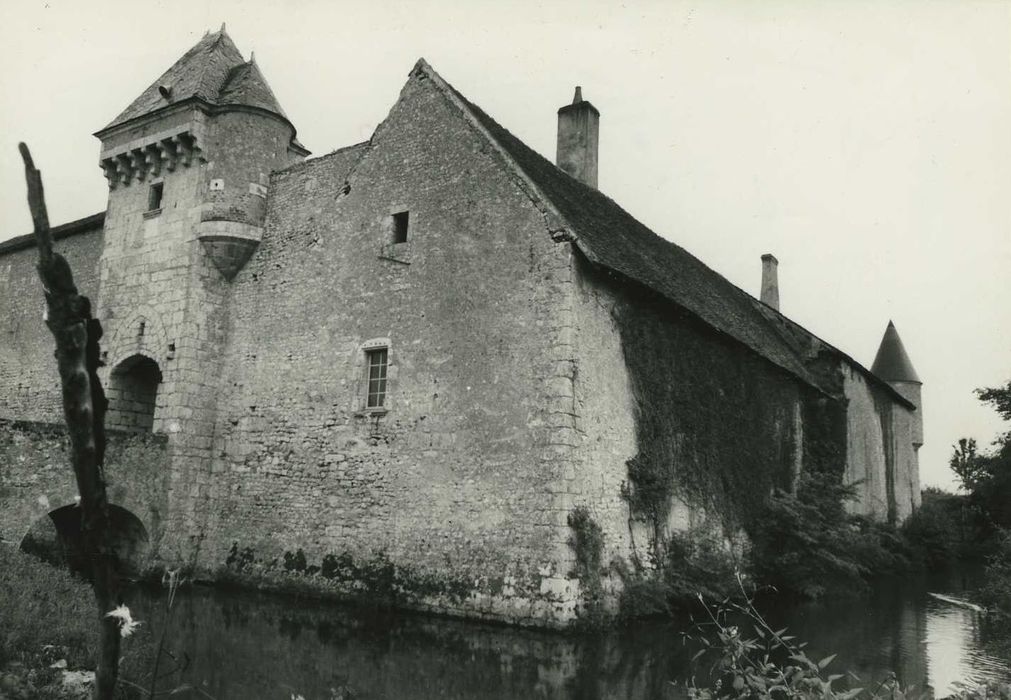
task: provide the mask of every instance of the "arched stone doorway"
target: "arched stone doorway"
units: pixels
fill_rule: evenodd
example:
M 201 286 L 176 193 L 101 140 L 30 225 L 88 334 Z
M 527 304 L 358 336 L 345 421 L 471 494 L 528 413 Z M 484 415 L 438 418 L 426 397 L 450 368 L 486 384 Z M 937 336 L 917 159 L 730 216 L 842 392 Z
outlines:
M 107 393 L 109 407 L 105 423 L 107 428 L 139 432 L 152 432 L 155 425 L 155 413 L 158 389 L 163 377 L 157 363 L 148 357 L 139 354 L 128 357 L 111 371 Z
M 87 577 L 89 568 L 82 546 L 81 510 L 78 504 L 70 504 L 54 510 L 34 523 L 20 543 L 20 549 L 54 565 L 68 568 L 74 573 Z M 149 537 L 146 529 L 138 517 L 125 508 L 110 503 L 108 507 L 113 535 L 113 548 L 117 558 L 121 575 L 130 575 L 138 573 L 143 565 L 148 551 Z

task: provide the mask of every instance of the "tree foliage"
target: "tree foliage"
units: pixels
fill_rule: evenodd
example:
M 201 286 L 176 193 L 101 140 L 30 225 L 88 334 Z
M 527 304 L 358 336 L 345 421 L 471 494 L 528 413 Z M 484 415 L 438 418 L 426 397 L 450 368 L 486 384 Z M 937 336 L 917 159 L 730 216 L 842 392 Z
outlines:
M 950 466 L 970 495 L 970 502 L 980 510 L 991 526 L 1007 528 L 1011 526 L 1011 430 L 998 436 L 990 450 L 980 450 L 974 438 L 963 438 L 958 441 L 950 460 Z M 977 389 L 975 393 L 980 400 L 991 405 L 1005 421 L 1011 421 L 1011 380 L 1005 386 Z

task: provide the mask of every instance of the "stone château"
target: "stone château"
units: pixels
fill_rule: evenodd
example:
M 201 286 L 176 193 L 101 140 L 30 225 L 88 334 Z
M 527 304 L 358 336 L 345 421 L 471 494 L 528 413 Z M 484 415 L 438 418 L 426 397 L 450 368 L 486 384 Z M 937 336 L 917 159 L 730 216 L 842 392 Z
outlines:
M 871 370 L 779 313 L 775 257 L 765 256 L 760 300 L 748 295 L 680 247 L 654 234 L 596 188 L 599 111 L 580 95 L 559 110 L 557 166 L 529 148 L 419 59 L 393 107 L 369 140 L 311 159 L 254 60 L 246 60 L 223 29 L 204 37 L 96 135 L 109 189 L 107 211 L 55 228 L 55 238 L 103 325 L 103 369 L 112 431 L 107 477 L 116 514 L 151 563 L 190 566 L 199 575 L 297 577 L 341 594 L 367 592 L 382 579 L 403 605 L 527 624 L 562 625 L 579 616 L 589 584 L 575 567 L 573 513 L 588 515 L 604 536 L 603 562 L 644 560 L 651 539 L 676 530 L 707 528 L 736 543 L 761 497 L 775 488 L 791 489 L 805 470 L 827 471 L 858 487 L 854 511 L 897 524 L 919 505 L 917 450 L 923 440 L 919 380 L 891 324 Z M 0 538 L 15 543 L 50 522 L 72 540 L 75 493 L 62 442 L 59 385 L 29 235 L 0 244 Z M 638 470 L 663 478 L 660 516 L 634 510 Z M 621 581 L 601 571 L 603 598 L 612 602 Z

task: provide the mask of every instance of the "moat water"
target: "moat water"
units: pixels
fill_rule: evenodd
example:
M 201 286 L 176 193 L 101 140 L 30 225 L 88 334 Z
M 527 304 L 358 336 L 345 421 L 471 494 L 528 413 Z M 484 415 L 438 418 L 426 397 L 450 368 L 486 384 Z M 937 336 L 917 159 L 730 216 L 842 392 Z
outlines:
M 331 697 L 332 687 L 351 693 L 334 697 L 363 699 L 494 698 L 648 699 L 685 697 L 683 689 L 670 683 L 691 676 L 691 659 L 697 648 L 681 640 L 690 624 L 648 621 L 597 635 L 572 635 L 519 629 L 412 614 L 368 611 L 345 605 L 194 586 L 180 590 L 166 646 L 178 659 L 188 659 L 187 669 L 164 680 L 166 689 L 184 682 L 199 686 L 205 695 L 190 691 L 172 697 L 212 697 L 218 700 L 303 697 L 307 700 Z M 870 597 L 817 603 L 762 606 L 769 622 L 809 642 L 808 650 L 815 659 L 837 652 L 829 669 L 853 670 L 865 686 L 873 687 L 894 671 L 903 685 L 930 686 L 938 698 L 951 693 L 955 682 L 1011 678 L 1011 661 L 990 647 L 978 613 L 930 598 L 928 590 L 958 596 L 973 582 L 963 575 L 952 573 L 943 576 L 911 577 L 881 583 Z M 140 590 L 133 602 L 135 615 L 157 630 L 164 613 L 163 591 Z

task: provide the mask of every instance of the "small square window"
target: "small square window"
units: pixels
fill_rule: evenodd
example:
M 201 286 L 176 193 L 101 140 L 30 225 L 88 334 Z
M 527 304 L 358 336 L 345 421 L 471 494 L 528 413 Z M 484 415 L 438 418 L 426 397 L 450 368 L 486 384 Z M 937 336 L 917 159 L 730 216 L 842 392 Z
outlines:
M 163 192 L 163 183 L 159 182 L 151 185 L 149 189 L 148 204 L 148 211 L 152 211 L 160 209 L 161 207 Z
M 393 244 L 406 242 L 408 238 L 409 216 L 409 212 L 406 211 L 392 214 L 393 226 Z
M 367 392 L 366 409 L 384 408 L 386 401 L 388 359 L 388 348 L 378 348 L 366 351 L 367 377 Z

